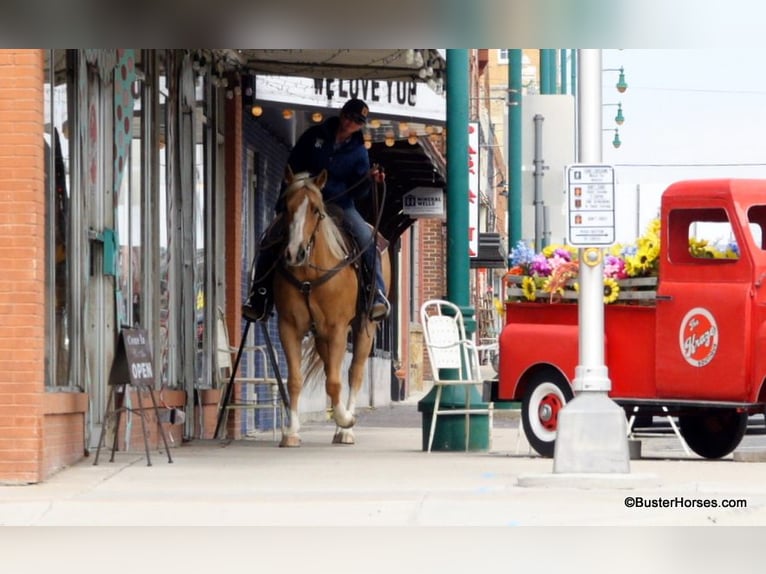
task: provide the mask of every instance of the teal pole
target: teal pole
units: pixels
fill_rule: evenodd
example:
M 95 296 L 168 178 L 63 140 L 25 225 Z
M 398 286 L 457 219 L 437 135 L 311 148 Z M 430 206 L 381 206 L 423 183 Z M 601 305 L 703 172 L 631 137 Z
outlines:
M 540 90 L 541 94 L 557 94 L 557 79 L 556 50 L 552 49 L 540 49 L 540 81 L 541 79 Z
M 571 92 L 576 98 L 577 90 L 577 50 L 575 49 L 570 50 L 571 54 Z
M 567 50 L 563 49 L 559 50 L 560 58 L 560 94 L 567 94 Z
M 447 49 L 446 95 L 447 129 L 447 191 L 446 195 L 447 211 L 447 299 L 457 305 L 463 314 L 467 335 L 472 336 L 476 328 L 474 309 L 470 304 L 470 264 L 468 240 L 468 148 L 469 64 L 468 49 Z M 432 450 L 451 451 L 465 451 L 465 418 L 461 415 L 437 417 Z M 470 415 L 469 420 L 469 450 L 489 450 L 489 415 Z M 422 413 L 422 450 L 426 451 L 435 401 L 436 391 L 433 387 L 418 404 L 418 411 Z M 440 409 L 465 408 L 465 387 L 445 386 L 442 391 Z M 477 389 L 471 387 L 471 403 L 478 406 L 481 400 Z M 443 378 L 450 376 L 447 370 Z
M 522 220 L 521 216 L 522 206 L 522 70 L 522 49 L 510 49 L 509 54 L 509 106 L 508 110 L 509 122 L 509 134 L 508 181 L 509 185 L 508 196 L 508 254 L 522 237 Z

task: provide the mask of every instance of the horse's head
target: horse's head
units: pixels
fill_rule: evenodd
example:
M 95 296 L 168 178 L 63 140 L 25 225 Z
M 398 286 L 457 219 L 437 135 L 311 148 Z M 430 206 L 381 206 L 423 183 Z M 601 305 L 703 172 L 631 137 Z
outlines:
M 308 263 L 313 245 L 321 222 L 326 216 L 321 190 L 327 179 L 327 173 L 324 169 L 320 174 L 313 178 L 306 172 L 294 174 L 288 165 L 286 169 L 285 179 L 286 185 L 284 192 L 285 202 L 285 214 L 289 231 L 288 240 L 284 256 L 287 266 L 302 266 Z

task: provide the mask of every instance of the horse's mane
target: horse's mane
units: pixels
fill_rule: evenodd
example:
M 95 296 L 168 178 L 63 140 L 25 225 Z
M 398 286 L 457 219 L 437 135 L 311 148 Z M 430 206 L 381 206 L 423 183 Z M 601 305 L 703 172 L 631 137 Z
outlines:
M 315 195 L 320 210 L 324 217 L 323 222 L 324 224 L 319 227 L 319 231 L 323 234 L 327 247 L 331 255 L 338 259 L 343 259 L 348 255 L 348 251 L 345 237 L 333 218 L 327 213 L 320 187 L 316 186 L 315 179 L 307 172 L 300 172 L 295 174 L 293 179 L 289 185 L 284 190 L 283 194 L 286 200 L 298 190 L 305 188 Z

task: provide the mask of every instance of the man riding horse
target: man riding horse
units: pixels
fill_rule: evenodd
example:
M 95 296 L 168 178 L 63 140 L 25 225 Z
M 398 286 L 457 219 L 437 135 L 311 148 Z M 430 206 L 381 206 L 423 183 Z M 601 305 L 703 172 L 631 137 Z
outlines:
M 370 193 L 370 179 L 382 182 L 385 174 L 376 167 L 371 169 L 368 152 L 364 145 L 361 129 L 366 123 L 369 109 L 361 99 L 351 99 L 345 103 L 338 116 L 332 117 L 321 124 L 308 128 L 299 138 L 288 158 L 288 165 L 294 173 L 305 172 L 316 175 L 326 168 L 328 179 L 322 191 L 325 203 L 335 205 L 342 210 L 343 223 L 361 250 L 366 269 L 370 271 L 374 270 L 375 288 L 374 299 L 369 312 L 371 321 L 380 321 L 386 318 L 390 312 L 390 304 L 385 295 L 385 287 L 373 231 L 355 207 L 355 200 L 365 199 Z M 243 317 L 251 321 L 266 320 L 270 314 L 273 304 L 272 285 L 274 271 L 277 265 L 283 232 L 280 225 L 272 225 L 262 242 L 249 295 L 242 308 Z M 278 221 L 285 207 L 281 196 L 276 206 Z

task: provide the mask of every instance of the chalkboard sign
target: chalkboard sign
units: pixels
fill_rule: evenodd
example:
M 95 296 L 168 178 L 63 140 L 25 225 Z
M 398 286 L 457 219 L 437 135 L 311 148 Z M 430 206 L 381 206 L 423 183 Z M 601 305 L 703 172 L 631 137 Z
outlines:
M 120 333 L 115 358 L 110 371 L 109 380 L 109 385 L 116 385 L 129 383 L 135 386 L 146 386 L 153 387 L 154 379 L 152 355 L 146 330 L 138 328 L 123 328 Z

